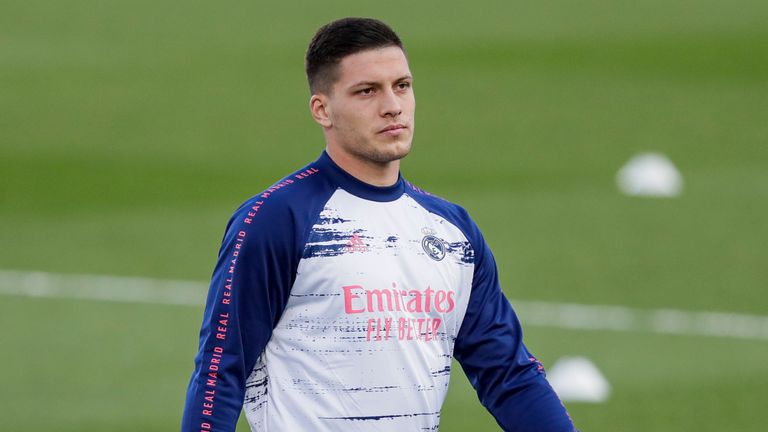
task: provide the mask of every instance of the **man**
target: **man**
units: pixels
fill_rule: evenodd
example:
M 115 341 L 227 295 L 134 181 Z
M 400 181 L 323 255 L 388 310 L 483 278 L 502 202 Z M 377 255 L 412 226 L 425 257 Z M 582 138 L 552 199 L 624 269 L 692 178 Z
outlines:
M 424 192 L 401 178 L 398 162 L 410 152 L 414 128 L 415 102 L 412 77 L 400 38 L 378 20 L 350 18 L 329 23 L 317 32 L 306 54 L 306 69 L 311 92 L 310 112 L 325 134 L 326 150 L 319 159 L 280 181 L 242 205 L 229 222 L 210 287 L 200 337 L 200 346 L 188 391 L 182 423 L 182 431 L 233 431 L 242 408 L 253 431 L 400 431 L 437 430 L 454 356 L 461 364 L 485 406 L 506 431 L 573 431 L 573 426 L 563 406 L 546 381 L 541 364 L 524 348 L 519 322 L 499 286 L 494 259 L 477 227 L 462 208 Z

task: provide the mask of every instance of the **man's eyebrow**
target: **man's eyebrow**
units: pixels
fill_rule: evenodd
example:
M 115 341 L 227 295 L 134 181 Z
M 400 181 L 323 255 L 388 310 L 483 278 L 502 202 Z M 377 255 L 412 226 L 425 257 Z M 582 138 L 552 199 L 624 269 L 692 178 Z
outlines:
M 361 81 L 349 86 L 349 88 L 353 88 L 361 86 L 369 86 L 373 87 L 381 85 L 380 84 L 380 82 L 376 81 Z M 413 79 L 412 75 L 408 74 L 406 74 L 396 79 L 395 82 L 400 82 L 406 80 L 411 80 Z
M 349 88 L 351 88 L 363 86 L 376 86 L 380 85 L 379 82 L 371 81 L 361 81 L 349 86 Z

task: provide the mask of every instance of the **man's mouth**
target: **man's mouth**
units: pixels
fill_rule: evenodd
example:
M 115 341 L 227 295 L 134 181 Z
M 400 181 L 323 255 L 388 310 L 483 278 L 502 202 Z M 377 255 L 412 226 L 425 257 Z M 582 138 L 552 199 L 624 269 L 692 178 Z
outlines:
M 393 124 L 386 127 L 379 131 L 380 134 L 384 134 L 394 136 L 401 134 L 408 127 L 402 124 Z

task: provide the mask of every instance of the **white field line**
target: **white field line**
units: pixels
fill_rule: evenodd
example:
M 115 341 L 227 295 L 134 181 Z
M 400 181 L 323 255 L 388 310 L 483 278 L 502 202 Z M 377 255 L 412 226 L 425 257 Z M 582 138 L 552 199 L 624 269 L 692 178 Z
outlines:
M 706 311 L 689 311 L 670 309 L 640 309 L 621 306 L 595 305 L 511 300 L 525 326 L 533 326 L 583 330 L 604 330 L 622 332 L 642 332 L 706 336 L 760 340 L 768 340 L 768 316 Z M 10 295 L 31 297 L 75 299 L 191 306 L 203 306 L 208 285 L 200 282 L 131 277 L 45 273 L 41 272 L 0 270 L 0 295 Z
M 96 300 L 120 302 L 162 304 L 195 306 L 204 304 L 207 286 L 198 282 L 146 278 L 99 275 L 59 274 L 28 271 L 28 272 L 0 270 L 0 294 L 34 297 Z
M 535 326 L 585 330 L 629 331 L 686 335 L 711 336 L 744 339 L 768 340 L 768 316 L 709 311 L 689 311 L 670 309 L 638 309 L 621 306 L 594 305 L 521 301 L 511 301 L 525 326 Z

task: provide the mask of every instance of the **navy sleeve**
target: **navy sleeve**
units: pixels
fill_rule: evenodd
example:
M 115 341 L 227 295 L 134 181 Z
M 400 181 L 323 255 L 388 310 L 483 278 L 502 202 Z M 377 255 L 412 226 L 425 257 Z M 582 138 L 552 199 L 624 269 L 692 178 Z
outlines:
M 476 254 L 473 284 L 467 311 L 455 343 L 454 354 L 478 394 L 480 401 L 495 418 L 504 431 L 517 432 L 571 432 L 575 429 L 563 405 L 545 378 L 543 367 L 528 351 L 523 343 L 521 326 L 513 309 L 500 288 L 495 260 L 477 228 L 472 226 L 473 245 Z
M 228 224 L 210 285 L 199 340 L 199 350 L 195 358 L 195 367 L 188 387 L 181 427 L 182 432 L 198 431 L 234 431 L 243 405 L 246 380 L 270 338 L 274 327 L 286 305 L 298 263 L 295 214 L 287 207 L 269 200 L 269 194 L 265 194 L 266 199 L 257 197 L 246 203 L 237 211 Z

